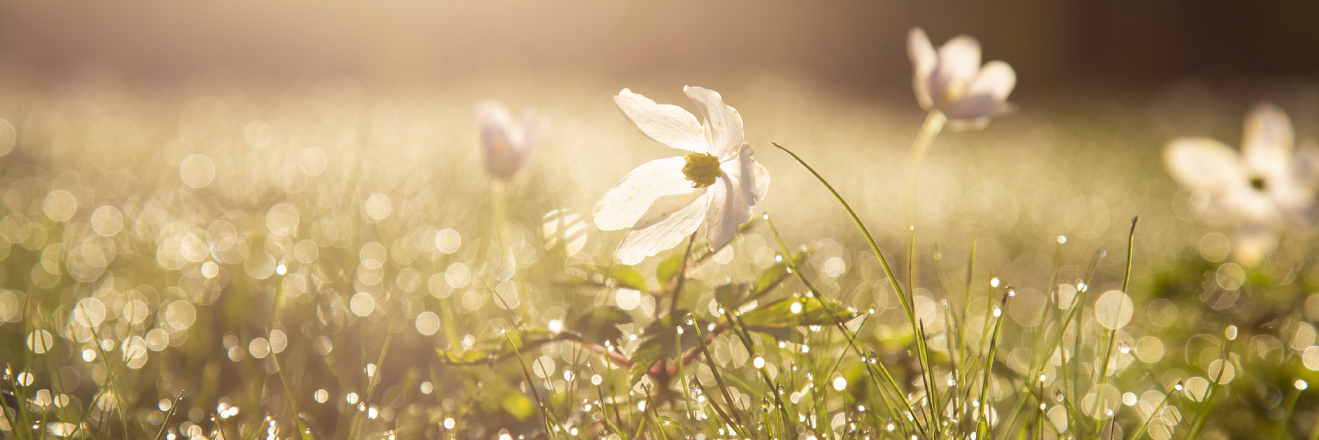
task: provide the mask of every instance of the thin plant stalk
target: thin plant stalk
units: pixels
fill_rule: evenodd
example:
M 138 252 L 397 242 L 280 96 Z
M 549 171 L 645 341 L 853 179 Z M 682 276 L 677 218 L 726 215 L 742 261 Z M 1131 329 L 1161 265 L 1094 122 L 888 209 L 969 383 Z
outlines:
M 860 218 L 833 186 L 799 156 L 787 148 L 777 143 L 771 144 L 788 154 L 811 173 L 833 196 L 838 203 L 845 209 L 865 238 L 872 251 L 879 261 L 906 314 L 919 350 L 924 351 L 925 342 L 919 336 L 919 331 L 917 321 L 914 315 L 914 310 L 902 287 L 894 274 L 890 265 L 879 248 L 873 237 Z
M 796 263 L 795 259 L 791 255 L 786 246 L 773 221 L 770 219 L 767 213 L 764 216 L 780 248 L 789 257 L 785 259 L 789 268 L 810 291 L 814 293 L 812 297 L 817 299 L 820 303 L 822 308 L 829 310 L 829 307 L 823 301 L 818 290 L 805 277 Z M 902 389 L 893 378 L 892 376 L 882 364 L 876 363 L 875 365 L 887 383 L 891 386 L 898 396 L 898 400 L 901 400 L 909 413 L 915 413 L 908 400 L 904 398 Z M 867 358 L 860 348 L 854 344 L 855 338 L 842 322 L 838 320 L 831 310 L 827 315 L 834 319 L 835 325 L 843 332 L 844 336 L 848 337 L 849 347 L 853 349 L 864 362 Z M 890 280 L 894 280 L 892 272 L 887 270 L 887 263 L 883 263 Z M 902 299 L 905 305 L 905 299 L 901 293 L 900 289 L 898 295 Z M 877 252 L 882 262 L 884 261 L 882 255 Z M 850 207 L 847 211 L 851 212 Z M 855 214 L 852 218 L 856 219 Z M 806 163 L 802 162 L 803 166 Z M 816 174 L 817 178 L 820 175 Z M 829 184 L 825 183 L 826 187 Z M 895 287 L 897 282 L 894 282 Z M 873 247 L 873 240 L 871 242 Z
M 907 163 L 906 174 L 904 220 L 906 225 L 916 225 L 916 200 L 919 172 L 925 156 L 937 135 L 941 132 L 947 118 L 943 113 L 935 110 L 928 114 L 917 137 L 913 142 L 911 154 Z
M 1132 219 L 1131 229 L 1129 233 L 1128 248 L 1125 274 L 1122 286 L 1122 291 L 1124 295 L 1128 291 L 1132 267 L 1134 252 L 1134 245 L 1135 235 L 1138 217 Z M 1100 387 L 1107 383 L 1108 372 L 1108 368 L 1116 341 L 1118 328 L 1111 329 L 1108 338 L 1107 348 L 1104 354 L 1103 361 L 1100 367 L 1100 373 L 1098 382 Z M 1100 431 L 1102 424 L 1099 411 L 1104 404 L 1103 394 L 1099 393 L 1096 397 L 1092 413 L 1096 420 L 1096 431 Z

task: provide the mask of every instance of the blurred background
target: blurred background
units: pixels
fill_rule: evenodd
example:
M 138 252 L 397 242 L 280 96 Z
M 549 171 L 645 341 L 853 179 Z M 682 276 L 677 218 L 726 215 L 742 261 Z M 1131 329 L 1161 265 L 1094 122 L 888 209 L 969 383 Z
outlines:
M 987 58 L 1010 60 L 1020 76 L 1020 100 L 1074 90 L 1151 93 L 1175 79 L 1194 78 L 1217 81 L 1265 76 L 1280 79 L 1312 79 L 1319 68 L 1319 57 L 1309 56 L 1319 39 L 1319 5 L 1305 2 L 1272 2 L 1246 5 L 1233 2 L 1055 2 L 1040 0 L 993 2 L 898 2 L 836 1 L 824 6 L 802 2 L 735 0 L 707 2 L 618 2 L 583 0 L 544 2 L 422 2 L 418 1 L 352 2 L 248 1 L 215 3 L 136 0 L 116 3 L 6 2 L 0 5 L 0 51 L 8 61 L 30 66 L 29 74 L 53 81 L 92 66 L 117 72 L 134 84 L 161 85 L 188 79 L 198 68 L 226 66 L 244 77 L 277 84 L 330 74 L 350 75 L 379 86 L 416 82 L 434 84 L 493 74 L 531 73 L 613 80 L 677 76 L 685 81 L 719 87 L 720 83 L 758 69 L 802 77 L 848 92 L 905 94 L 910 70 L 905 55 L 905 34 L 911 26 L 924 26 L 937 43 L 959 33 L 975 35 L 985 44 Z

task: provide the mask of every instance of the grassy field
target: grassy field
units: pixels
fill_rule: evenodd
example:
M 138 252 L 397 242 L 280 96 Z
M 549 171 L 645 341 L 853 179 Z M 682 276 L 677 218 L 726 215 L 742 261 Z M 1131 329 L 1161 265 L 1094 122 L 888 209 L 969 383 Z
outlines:
M 1086 96 L 1024 102 L 984 130 L 940 133 L 921 169 L 914 233 L 903 221 L 904 168 L 924 115 L 911 97 L 851 96 L 788 78 L 754 74 L 718 89 L 745 119 L 747 141 L 772 177 L 767 196 L 731 245 L 712 253 L 702 237 L 631 267 L 613 264 L 611 254 L 623 233 L 597 231 L 590 215 L 596 200 L 634 166 L 677 153 L 636 133 L 612 101 L 620 88 L 570 80 L 510 78 L 427 88 L 377 89 L 335 78 L 290 88 L 260 88 L 218 73 L 201 75 L 188 87 L 143 90 L 100 77 L 54 86 L 12 77 L 0 84 L 0 358 L 5 365 L 2 437 L 11 438 L 813 438 L 1313 438 L 1319 428 L 1319 399 L 1306 389 L 1319 367 L 1315 322 L 1319 314 L 1312 232 L 1291 229 L 1278 249 L 1256 265 L 1232 258 L 1233 230 L 1199 225 L 1192 192 L 1179 187 L 1163 168 L 1162 147 L 1175 136 L 1207 136 L 1238 146 L 1242 119 L 1256 99 L 1271 99 L 1290 114 L 1299 140 L 1315 139 L 1319 101 L 1308 88 L 1173 86 L 1152 98 Z M 506 185 L 485 175 L 473 107 L 487 97 L 539 112 L 547 126 L 526 170 Z M 882 263 L 839 202 L 805 168 L 771 141 L 791 149 L 832 184 L 874 236 Z M 688 104 L 678 83 L 624 85 L 661 103 Z

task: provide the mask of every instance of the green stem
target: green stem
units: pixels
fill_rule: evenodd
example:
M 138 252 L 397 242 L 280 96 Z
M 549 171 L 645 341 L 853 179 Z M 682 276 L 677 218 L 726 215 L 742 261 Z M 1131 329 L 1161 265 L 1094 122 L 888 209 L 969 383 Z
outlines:
M 894 274 L 889 263 L 878 247 L 873 237 L 855 212 L 834 188 L 817 172 L 795 153 L 778 143 L 771 144 L 788 154 L 809 171 L 834 197 L 850 216 L 867 241 L 872 251 L 880 261 L 882 268 L 901 303 L 915 332 L 915 324 L 914 312 Z
M 906 175 L 907 179 L 905 189 L 905 213 L 904 217 L 906 225 L 914 225 L 916 221 L 915 202 L 917 193 L 916 189 L 921 165 L 925 156 L 934 140 L 941 131 L 947 119 L 941 112 L 936 110 L 930 112 L 925 120 L 917 137 L 913 142 L 911 155 L 907 163 Z
M 694 242 L 697 232 L 693 231 L 692 235 L 689 238 L 687 246 L 681 263 L 671 295 L 669 316 L 673 316 L 674 312 L 678 309 L 679 298 L 684 284 Z

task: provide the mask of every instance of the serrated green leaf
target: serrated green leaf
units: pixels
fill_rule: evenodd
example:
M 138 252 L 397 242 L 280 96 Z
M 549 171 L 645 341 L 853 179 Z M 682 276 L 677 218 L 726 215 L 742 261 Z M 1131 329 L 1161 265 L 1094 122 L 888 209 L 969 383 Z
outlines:
M 830 310 L 823 308 L 819 300 L 808 298 L 785 298 L 746 313 L 741 316 L 742 323 L 749 327 L 793 327 L 809 325 L 820 325 L 833 324 L 835 319 L 842 321 L 848 321 L 855 315 L 833 300 L 824 300 Z
M 579 267 L 586 271 L 606 278 L 615 282 L 617 286 L 637 290 L 645 293 L 650 291 L 645 279 L 637 270 L 630 266 L 621 265 L 597 266 L 586 265 Z

